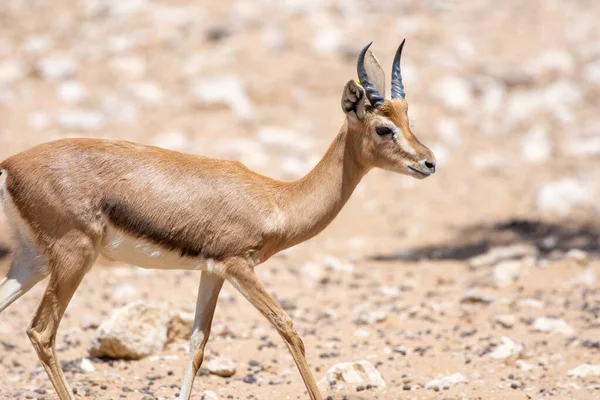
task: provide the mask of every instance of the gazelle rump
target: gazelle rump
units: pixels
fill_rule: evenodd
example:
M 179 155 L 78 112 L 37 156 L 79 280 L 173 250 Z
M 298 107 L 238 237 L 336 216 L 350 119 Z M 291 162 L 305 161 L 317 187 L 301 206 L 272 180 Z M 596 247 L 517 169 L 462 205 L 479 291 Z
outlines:
M 1 176 L 0 196 L 16 240 L 10 255 L 11 267 L 6 278 L 0 281 L 0 312 L 48 275 L 49 282 L 27 332 L 60 400 L 73 398 L 60 367 L 55 350 L 56 333 L 63 314 L 74 292 L 100 253 L 110 258 L 146 268 L 203 270 L 196 305 L 196 314 L 180 399 L 189 399 L 194 379 L 201 365 L 219 292 L 225 279 L 231 282 L 274 326 L 285 341 L 303 379 L 311 399 L 322 399 L 306 361 L 304 345 L 293 328 L 291 319 L 257 279 L 254 268 L 277 252 L 311 238 L 320 232 L 335 218 L 365 174 L 375 166 L 422 179 L 435 171 L 435 158 L 429 149 L 419 142 L 410 129 L 400 66 L 403 41 L 394 58 L 391 99 L 385 99 L 385 74 L 367 45 L 361 52 L 356 65 L 361 84 L 351 80 L 344 87 L 341 104 L 347 119 L 322 159 L 309 174 L 294 182 L 282 182 L 254 173 L 238 162 L 212 159 L 121 141 L 86 139 L 68 139 L 45 143 L 11 157 L 0 164 Z

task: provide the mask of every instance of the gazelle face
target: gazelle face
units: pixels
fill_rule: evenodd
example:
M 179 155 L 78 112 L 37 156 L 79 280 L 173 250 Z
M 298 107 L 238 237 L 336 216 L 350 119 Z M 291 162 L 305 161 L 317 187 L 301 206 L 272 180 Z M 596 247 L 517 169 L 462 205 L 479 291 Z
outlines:
M 386 100 L 384 104 L 367 112 L 363 121 L 365 135 L 369 136 L 364 140 L 371 143 L 369 153 L 365 155 L 370 159 L 372 166 L 401 173 L 422 179 L 434 173 L 436 165 L 436 159 L 432 151 L 420 142 L 411 130 L 408 117 L 408 103 L 402 99 Z
M 352 80 L 347 83 L 342 98 L 342 107 L 347 116 L 349 131 L 357 137 L 358 149 L 365 164 L 371 167 L 377 167 L 401 173 L 422 179 L 434 173 L 436 166 L 436 159 L 432 152 L 417 139 L 410 129 L 408 114 L 408 104 L 406 100 L 401 76 L 400 59 L 404 44 L 403 40 L 396 53 L 392 68 L 392 99 L 385 99 L 381 93 L 385 93 L 385 75 L 375 56 L 369 51 L 370 44 L 363 49 L 358 57 L 357 70 L 361 85 Z M 367 98 L 371 106 L 365 104 Z

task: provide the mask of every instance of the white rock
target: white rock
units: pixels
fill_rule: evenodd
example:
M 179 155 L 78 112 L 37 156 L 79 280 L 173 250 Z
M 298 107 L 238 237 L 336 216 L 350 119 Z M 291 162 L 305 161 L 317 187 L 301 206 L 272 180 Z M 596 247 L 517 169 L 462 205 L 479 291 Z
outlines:
M 583 72 L 583 75 L 586 81 L 591 84 L 595 85 L 600 86 L 600 61 L 596 61 L 596 62 L 590 64 L 586 66 Z
M 468 81 L 457 76 L 446 76 L 433 85 L 432 96 L 442 103 L 448 110 L 462 112 L 467 111 L 471 108 L 473 101 L 472 89 Z
M 95 329 L 99 326 L 101 322 L 98 317 L 92 314 L 88 313 L 83 316 L 82 317 L 79 324 L 82 330 Z
M 362 360 L 362 361 L 342 363 L 336 364 L 328 370 L 326 376 L 320 383 L 322 385 L 328 387 L 330 382 L 335 381 L 337 386 L 340 387 L 340 384 L 348 384 L 349 386 L 366 385 L 370 384 L 379 388 L 385 388 L 386 384 L 381 375 L 372 364 L 367 361 Z
M 451 46 L 452 46 L 452 52 L 459 60 L 462 64 L 472 61 L 476 55 L 476 51 L 473 45 L 468 38 L 464 37 L 460 37 L 455 39 Z
M 511 339 L 507 337 L 503 336 L 501 339 L 501 344 L 495 348 L 495 350 L 489 356 L 494 359 L 503 361 L 507 363 L 511 363 L 515 361 L 523 356 L 524 349 L 523 345 L 515 342 Z
M 329 282 L 330 278 L 330 274 L 323 265 L 313 262 L 307 262 L 302 265 L 300 269 L 300 273 L 304 280 L 310 283 L 315 284 L 323 284 Z
M 187 342 L 191 335 L 193 327 L 194 317 L 193 313 L 182 311 L 170 305 L 168 308 L 170 318 L 167 327 L 167 343 L 171 343 L 177 340 L 185 340 Z
M 187 28 L 190 24 L 197 23 L 204 15 L 203 10 L 192 5 L 181 6 L 162 4 L 154 2 L 150 12 L 153 18 L 158 24 L 158 26 L 172 29 L 177 28 L 182 29 Z
M 570 337 L 574 335 L 575 331 L 567 322 L 562 319 L 554 318 L 539 317 L 534 321 L 533 326 L 536 331 L 541 332 L 546 332 L 557 333 L 566 336 Z
M 93 372 L 96 370 L 94 366 L 91 361 L 87 358 L 82 358 L 80 363 L 80 367 L 83 371 L 88 372 Z
M 177 151 L 184 151 L 189 150 L 190 144 L 188 139 L 186 135 L 179 131 L 168 131 L 158 135 L 152 140 L 152 144 L 156 146 Z
M 582 250 L 578 249 L 570 249 L 566 254 L 565 256 L 567 259 L 575 261 L 578 265 L 585 266 L 589 264 L 589 254 L 586 252 Z
M 527 298 L 523 299 L 519 299 L 518 304 L 520 307 L 529 308 L 541 309 L 545 306 L 544 302 L 538 299 L 532 298 Z
M 216 393 L 211 391 L 205 391 L 202 393 L 201 400 L 219 400 L 219 399 Z
M 68 54 L 57 54 L 48 56 L 40 60 L 36 66 L 43 79 L 54 81 L 62 80 L 72 78 L 77 69 L 77 60 L 72 56 Z
M 569 178 L 565 178 L 560 180 L 547 183 L 542 186 L 538 191 L 536 197 L 536 204 L 538 209 L 564 215 L 568 213 L 574 207 L 591 203 L 592 197 L 590 191 L 584 184 L 577 180 Z
M 131 51 L 136 43 L 136 39 L 132 36 L 122 35 L 115 35 L 108 38 L 106 45 L 109 52 L 114 54 L 118 54 L 127 53 Z
M 468 379 L 463 375 L 459 373 L 455 373 L 455 374 L 441 378 L 442 379 L 435 379 L 428 382 L 425 386 L 426 389 L 448 389 L 457 384 L 463 383 L 467 383 Z
M 96 331 L 88 349 L 91 356 L 123 359 L 139 359 L 162 351 L 167 343 L 177 338 L 181 339 L 188 338 L 191 331 L 193 316 L 189 313 L 184 313 L 171 306 L 161 307 L 140 302 L 135 302 L 115 310 L 108 319 L 102 322 Z
M 546 130 L 543 126 L 535 126 L 521 138 L 521 152 L 526 160 L 535 163 L 547 161 L 551 155 L 552 149 L 548 134 Z
M 471 164 L 474 168 L 478 170 L 491 171 L 496 171 L 501 170 L 503 166 L 507 164 L 507 158 L 501 154 L 496 151 L 494 152 L 486 152 L 478 153 L 472 156 L 471 160 Z
M 14 91 L 7 89 L 9 88 L 4 88 L 0 87 L 0 105 L 1 105 L 8 108 L 13 106 L 16 102 L 16 96 Z
M 450 145 L 454 147 L 460 146 L 462 143 L 462 139 L 459 130 L 458 126 L 453 120 L 444 118 L 437 121 L 436 126 L 438 135 L 443 142 Z
M 105 127 L 106 123 L 106 120 L 103 114 L 97 111 L 78 109 L 72 109 L 59 112 L 58 117 L 58 122 L 61 128 L 68 130 L 97 131 Z
M 515 365 L 522 370 L 527 372 L 532 371 L 535 367 L 533 364 L 529 363 L 524 360 L 518 359 L 520 360 L 516 360 Z
M 138 82 L 130 86 L 130 89 L 136 98 L 142 101 L 147 104 L 158 104 L 165 98 L 164 93 L 160 87 L 156 83 L 152 82 Z
M 596 122 L 592 122 L 581 131 L 569 136 L 566 140 L 565 147 L 566 154 L 577 156 L 600 155 L 600 135 L 598 134 L 600 131 L 600 123 Z
M 125 16 L 143 11 L 149 8 L 149 0 L 129 0 L 125 1 L 117 0 L 80 0 L 79 5 L 87 16 L 92 17 L 100 15 L 117 16 Z
M 469 261 L 469 265 L 476 268 L 496 264 L 502 261 L 518 259 L 537 255 L 537 250 L 535 246 L 524 244 L 515 244 L 517 245 L 505 246 L 500 246 L 489 249 L 486 253 L 473 257 Z
M 24 43 L 24 50 L 28 53 L 32 55 L 38 55 L 46 51 L 52 47 L 52 41 L 48 37 L 36 35 L 31 36 L 27 37 Z
M 282 177 L 288 179 L 296 179 L 302 177 L 310 171 L 310 165 L 302 158 L 295 156 L 285 156 L 281 161 L 279 165 L 279 171 Z
M 167 341 L 167 327 L 169 320 L 169 311 L 155 306 L 149 306 L 140 302 L 135 302 L 114 311 L 111 316 L 99 326 L 89 347 L 89 351 L 92 356 L 122 359 L 139 359 L 162 351 Z
M 61 83 L 60 83 L 57 89 L 58 96 L 62 101 L 69 102 L 76 102 L 80 101 L 86 97 L 88 93 L 85 86 L 79 82 L 75 81 L 66 81 Z
M 339 29 L 329 26 L 331 27 L 325 27 L 317 30 L 314 37 L 313 41 L 313 45 L 315 49 L 318 53 L 325 54 L 329 54 L 337 51 L 341 48 L 343 38 L 342 34 Z
M 354 331 L 353 335 L 357 337 L 368 337 L 370 334 L 370 332 L 366 330 L 362 329 L 356 329 L 358 330 Z
M 289 153 L 297 153 L 299 152 L 306 153 L 313 149 L 314 145 L 313 140 L 306 135 L 302 135 L 291 130 L 272 126 L 267 126 L 260 128 L 257 134 L 257 140 L 266 147 L 275 149 Z
M 279 28 L 272 25 L 265 24 L 262 28 L 260 32 L 261 41 L 266 48 L 272 50 L 279 50 L 284 47 L 286 42 L 283 30 L 279 29 Z
M 493 272 L 492 274 L 495 285 L 499 287 L 504 287 L 509 285 L 513 283 L 521 274 L 524 267 L 524 263 L 519 260 L 506 260 L 508 261 L 503 261 L 497 264 L 493 267 Z
M 600 376 L 600 364 L 593 365 L 585 363 L 580 365 L 575 368 L 568 371 L 568 375 L 573 377 L 584 378 L 590 376 Z
M 27 116 L 27 120 L 30 127 L 38 130 L 47 128 L 51 123 L 51 117 L 47 113 L 43 112 L 32 112 Z
M 136 107 L 131 103 L 127 102 L 113 94 L 107 94 L 100 97 L 102 112 L 110 119 L 118 123 L 133 124 L 138 120 L 138 112 Z
M 561 123 L 572 123 L 575 118 L 575 107 L 579 105 L 582 97 L 580 89 L 571 81 L 562 80 L 554 83 L 545 89 L 544 100 L 546 109 L 556 117 Z
M 400 36 L 405 37 L 413 36 L 418 34 L 423 29 L 424 25 L 424 16 L 415 13 L 415 14 L 405 16 L 401 19 L 397 21 L 396 26 L 396 30 Z
M 460 302 L 468 304 L 490 304 L 495 302 L 496 298 L 490 295 L 485 295 L 487 294 L 482 293 L 475 289 L 469 289 L 461 299 Z
M 569 52 L 561 50 L 552 50 L 536 56 L 535 60 L 531 62 L 532 67 L 536 75 L 551 72 L 558 73 L 562 75 L 569 75 L 574 72 L 575 64 L 573 57 Z
M 376 291 L 384 297 L 391 299 L 397 299 L 401 297 L 402 295 L 402 291 L 399 287 L 395 286 L 379 286 Z
M 335 272 L 341 272 L 350 273 L 354 271 L 354 266 L 352 263 L 344 261 L 334 256 L 330 255 L 325 255 L 323 259 L 322 263 L 327 270 Z
M 511 314 L 501 314 L 494 317 L 494 321 L 498 323 L 504 327 L 505 328 L 512 328 L 517 322 L 517 317 Z
M 504 85 L 499 82 L 491 79 L 486 82 L 482 88 L 482 93 L 480 101 L 481 106 L 483 111 L 491 115 L 498 113 L 506 104 L 506 90 Z
M 142 58 L 134 56 L 128 56 L 114 59 L 109 62 L 109 69 L 121 78 L 138 79 L 144 76 L 146 72 L 146 63 Z
M 579 284 L 587 286 L 593 286 L 596 284 L 597 280 L 597 276 L 595 272 L 592 268 L 587 268 L 585 271 L 579 274 L 575 277 L 574 282 L 575 284 Z
M 5 84 L 13 82 L 18 79 L 22 77 L 25 73 L 23 67 L 19 61 L 15 60 L 9 60 L 7 61 L 0 62 L 0 84 Z
M 371 305 L 367 303 L 358 305 L 353 308 L 353 317 L 352 321 L 358 325 L 372 325 L 381 322 L 385 321 L 387 318 L 387 313 L 382 310 L 373 310 Z
M 241 120 L 250 120 L 254 119 L 255 115 L 254 107 L 246 92 L 243 81 L 238 76 L 232 75 L 218 75 L 198 81 L 193 84 L 192 91 L 199 104 L 211 106 L 214 105 L 225 105 L 232 109 L 237 118 Z
M 208 361 L 205 366 L 211 374 L 217 375 L 223 377 L 230 377 L 234 375 L 236 371 L 236 364 L 233 360 L 223 357 L 218 357 Z
M 121 283 L 123 284 L 118 284 L 115 288 L 113 292 L 113 297 L 117 300 L 131 300 L 136 297 L 137 297 L 139 292 L 135 286 L 131 284 L 125 283 Z
M 530 122 L 535 119 L 537 115 L 545 106 L 545 94 L 542 90 L 536 89 L 526 91 L 513 93 L 508 99 L 508 103 L 506 106 L 505 118 L 509 127 L 513 127 L 518 124 Z

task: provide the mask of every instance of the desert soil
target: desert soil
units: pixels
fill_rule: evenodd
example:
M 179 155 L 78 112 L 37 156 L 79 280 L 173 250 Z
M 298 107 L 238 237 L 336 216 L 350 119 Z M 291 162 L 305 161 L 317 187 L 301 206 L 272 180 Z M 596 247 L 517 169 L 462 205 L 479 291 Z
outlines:
M 43 141 L 76 136 L 130 140 L 208 156 L 240 160 L 254 170 L 281 179 L 292 180 L 308 172 L 325 151 L 344 119 L 339 103 L 343 85 L 355 76 L 355 57 L 362 46 L 373 39 L 373 49 L 388 73 L 396 46 L 406 37 L 403 69 L 413 131 L 438 157 L 438 173 L 423 181 L 375 170 L 364 179 L 338 218 L 320 236 L 274 257 L 257 269 L 262 280 L 291 315 L 305 344 L 308 360 L 317 381 L 336 363 L 365 360 L 377 367 L 388 387 L 365 389 L 362 385 L 324 384 L 323 395 L 336 399 L 600 399 L 600 375 L 574 376 L 570 371 L 583 364 L 600 365 L 599 213 L 600 175 L 600 3 L 592 1 L 348 1 L 186 1 L 7 0 L 0 2 L 0 160 Z M 187 352 L 187 340 L 171 342 L 161 353 L 136 361 L 95 359 L 86 350 L 95 333 L 89 322 L 105 320 L 114 309 L 136 300 L 193 311 L 199 277 L 197 271 L 150 271 L 102 260 L 89 272 L 68 308 L 58 333 L 56 349 L 77 398 L 173 399 L 179 391 Z M 220 298 L 206 358 L 225 357 L 236 361 L 236 373 L 228 379 L 202 372 L 195 382 L 193 399 L 210 398 L 204 391 L 212 391 L 221 399 L 307 399 L 305 387 L 278 333 L 227 283 Z M 46 285 L 42 282 L 0 315 L 0 399 L 51 399 L 55 393 L 24 332 Z M 443 390 L 425 389 L 427 382 L 458 373 L 468 380 Z M 505 360 L 493 356 L 505 337 L 524 348 Z M 559 324 L 558 330 L 539 328 L 545 317 Z M 482 263 L 477 257 L 492 251 L 501 256 Z M 90 360 L 93 368 L 80 369 L 82 357 Z M 11 242 L 4 229 L 2 242 Z

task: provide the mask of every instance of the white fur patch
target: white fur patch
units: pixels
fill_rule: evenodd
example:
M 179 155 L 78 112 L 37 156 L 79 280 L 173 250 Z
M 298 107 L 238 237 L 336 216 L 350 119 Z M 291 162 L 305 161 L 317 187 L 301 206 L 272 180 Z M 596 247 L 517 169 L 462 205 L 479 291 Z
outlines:
M 399 127 L 398 127 L 391 121 L 384 117 L 380 117 L 384 120 L 388 122 L 388 126 L 393 132 L 393 136 L 395 141 L 399 144 L 403 151 L 414 156 L 416 153 L 415 149 L 411 145 L 406 139 L 403 134 Z
M 33 236 L 27 223 L 23 220 L 15 207 L 10 195 L 6 189 L 6 173 L 4 170 L 0 180 L 0 199 L 5 215 L 15 237 L 16 241 L 11 257 L 14 257 L 13 264 L 7 276 L 0 281 L 0 312 L 45 277 L 48 273 L 48 259 L 38 247 L 32 238 Z
M 107 222 L 107 229 L 101 246 L 101 253 L 106 257 L 112 260 L 125 262 L 126 263 L 148 269 L 155 269 L 174 270 L 178 269 L 191 270 L 211 270 L 211 265 L 215 264 L 213 260 L 209 260 L 197 258 L 181 256 L 180 252 L 176 250 L 168 250 L 146 240 L 129 235 L 111 224 Z

